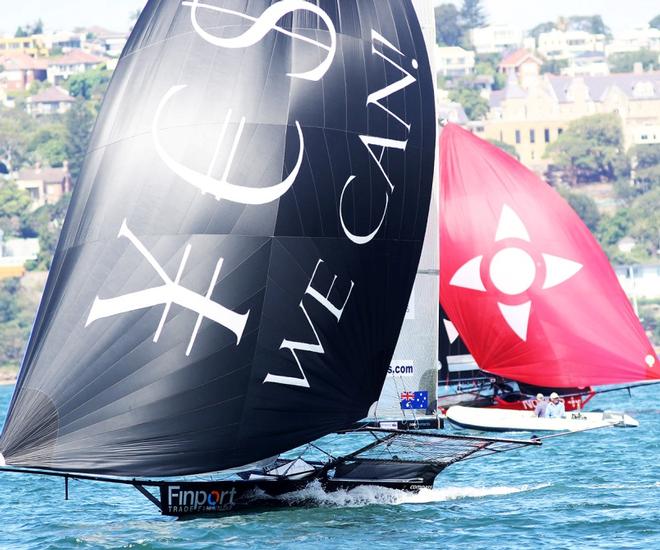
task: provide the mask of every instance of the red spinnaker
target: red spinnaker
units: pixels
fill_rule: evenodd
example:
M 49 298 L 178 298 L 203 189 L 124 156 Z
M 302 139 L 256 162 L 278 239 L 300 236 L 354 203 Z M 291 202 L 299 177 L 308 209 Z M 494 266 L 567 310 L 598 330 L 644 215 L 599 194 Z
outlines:
M 578 387 L 660 379 L 660 363 L 613 271 L 606 256 L 590 232 L 568 204 L 548 185 L 508 154 L 455 125 L 448 124 L 441 135 L 440 300 L 481 369 L 506 378 L 546 387 Z

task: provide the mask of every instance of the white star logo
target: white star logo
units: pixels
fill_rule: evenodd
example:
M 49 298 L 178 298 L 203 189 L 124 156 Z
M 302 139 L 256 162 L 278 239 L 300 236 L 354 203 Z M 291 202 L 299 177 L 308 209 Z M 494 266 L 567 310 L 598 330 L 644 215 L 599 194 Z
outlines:
M 537 270 L 535 262 L 531 255 L 524 249 L 512 246 L 508 246 L 496 252 L 492 258 L 488 270 L 490 280 L 496 289 L 502 293 L 511 296 L 520 296 L 531 288 L 537 276 Z M 546 269 L 542 289 L 549 289 L 559 285 L 571 278 L 583 268 L 582 264 L 557 256 L 541 253 Z M 495 237 L 495 243 L 508 239 L 516 239 L 531 243 L 529 234 L 521 219 L 508 205 L 504 205 L 502 210 Z M 521 340 L 526 341 L 532 302 L 528 301 L 521 304 L 513 305 L 498 302 L 498 307 L 507 324 Z M 481 277 L 481 266 L 484 256 L 482 255 L 471 259 L 458 269 L 450 281 L 450 285 L 482 292 L 488 292 Z

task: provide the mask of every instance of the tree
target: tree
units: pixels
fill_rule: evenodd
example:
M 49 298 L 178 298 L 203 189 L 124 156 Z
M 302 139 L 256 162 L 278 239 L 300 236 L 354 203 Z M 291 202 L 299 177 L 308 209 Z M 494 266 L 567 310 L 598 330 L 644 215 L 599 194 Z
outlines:
M 103 96 L 107 88 L 112 73 L 103 67 L 72 75 L 67 81 L 67 87 L 70 94 L 75 97 L 79 97 L 88 100 L 97 97 Z
M 615 246 L 621 239 L 628 235 L 632 222 L 628 208 L 618 209 L 614 215 L 602 217 L 599 227 L 598 236 L 599 241 L 604 248 L 611 246 Z
M 487 24 L 487 18 L 483 12 L 483 8 L 481 4 L 481 0 L 463 0 L 463 4 L 460 11 L 460 23 L 465 35 L 470 30 L 482 27 Z
M 435 8 L 436 39 L 439 45 L 446 46 L 457 46 L 461 41 L 463 35 L 463 31 L 459 23 L 459 12 L 454 4 L 441 4 Z
M 31 117 L 23 110 L 18 108 L 8 109 L 4 109 L 0 107 L 0 157 L 7 165 L 10 170 L 18 169 L 27 159 L 29 152 L 28 148 L 29 138 L 35 127 L 35 120 Z
M 655 188 L 647 193 L 638 197 L 633 203 L 630 208 L 630 213 L 632 221 L 630 230 L 630 234 L 638 243 L 637 247 L 644 251 L 650 258 L 658 257 L 660 249 L 660 188 Z
M 568 18 L 568 22 L 567 24 L 568 30 L 587 32 L 593 34 L 603 34 L 611 38 L 611 30 L 604 23 L 600 15 L 593 15 L 591 16 L 572 16 Z
M 37 34 L 43 34 L 43 20 L 39 19 L 31 24 L 25 25 L 25 27 L 21 26 L 18 27 L 15 33 L 15 37 L 19 38 L 31 36 Z
M 30 211 L 31 201 L 28 193 L 20 188 L 13 182 L 7 181 L 0 186 L 0 228 L 5 235 L 12 235 L 16 236 L 20 235 L 24 220 Z
M 635 170 L 635 184 L 642 193 L 650 190 L 654 188 L 660 188 L 660 144 L 645 144 L 638 145 L 631 149 L 630 154 L 634 164 Z
M 600 215 L 595 201 L 591 198 L 585 195 L 569 192 L 571 191 L 561 190 L 560 193 L 578 215 L 592 233 L 596 233 L 599 227 Z
M 483 98 L 476 89 L 465 88 L 461 88 L 450 92 L 449 97 L 450 100 L 461 104 L 467 116 L 471 120 L 478 120 L 483 119 L 489 110 L 489 106 L 488 101 Z
M 66 153 L 69 164 L 69 168 L 73 181 L 76 181 L 80 173 L 89 141 L 94 121 L 94 117 L 84 101 L 79 97 L 70 110 L 66 113 L 65 118 L 66 133 L 67 137 L 66 144 Z
M 656 16 L 649 22 L 649 26 L 653 28 L 660 29 L 660 14 Z
M 636 63 L 639 62 L 645 70 L 655 70 L 660 69 L 660 64 L 657 53 L 647 49 L 643 49 L 636 52 L 628 52 L 612 54 L 608 58 L 608 62 L 611 72 L 616 73 L 623 73 L 632 72 Z
M 28 215 L 25 220 L 24 231 L 24 236 L 29 237 L 39 237 L 40 251 L 37 259 L 33 264 L 29 266 L 31 270 L 48 270 L 50 268 L 66 213 L 70 202 L 70 193 L 62 197 L 57 203 L 44 205 Z
M 555 60 L 548 60 L 544 61 L 542 65 L 540 70 L 541 74 L 548 73 L 558 75 L 561 73 L 561 69 L 568 67 L 569 61 L 564 59 L 560 60 L 553 59 Z
M 604 180 L 613 181 L 620 177 L 625 177 L 629 170 L 629 164 L 624 149 L 621 121 L 617 114 L 599 114 L 580 118 L 570 123 L 568 128 L 554 143 L 549 145 L 546 151 L 559 168 L 567 172 L 573 185 L 586 182 L 594 182 Z
M 555 23 L 549 21 L 547 22 L 541 23 L 537 25 L 529 31 L 529 35 L 535 39 L 538 42 L 540 34 L 552 31 L 556 28 Z
M 516 150 L 514 146 L 503 141 L 495 139 L 488 139 L 489 142 L 507 153 L 518 160 L 520 160 L 520 157 Z
M 56 122 L 42 124 L 32 135 L 29 145 L 29 149 L 33 160 L 42 164 L 55 167 L 61 167 L 66 159 L 67 161 L 66 142 L 67 138 L 66 129 L 62 123 Z

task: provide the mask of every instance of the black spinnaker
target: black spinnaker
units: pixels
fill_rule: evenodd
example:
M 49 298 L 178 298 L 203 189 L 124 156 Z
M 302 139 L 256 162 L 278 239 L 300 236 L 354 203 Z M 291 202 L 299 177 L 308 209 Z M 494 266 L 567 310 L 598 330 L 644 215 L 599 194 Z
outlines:
M 431 192 L 436 132 L 432 77 L 424 41 L 410 0 L 191 0 L 150 0 L 140 16 L 108 90 L 70 207 L 0 441 L 0 456 L 10 466 L 129 476 L 167 476 L 216 471 L 256 461 L 352 425 L 378 397 L 396 343 L 420 257 Z

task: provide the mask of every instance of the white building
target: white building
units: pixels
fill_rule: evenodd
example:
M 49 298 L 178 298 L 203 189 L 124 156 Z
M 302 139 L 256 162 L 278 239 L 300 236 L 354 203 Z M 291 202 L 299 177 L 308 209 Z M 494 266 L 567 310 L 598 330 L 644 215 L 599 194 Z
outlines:
M 643 49 L 660 52 L 660 29 L 652 28 L 648 26 L 626 31 L 615 34 L 614 39 L 606 46 L 605 51 L 608 56 L 613 54 L 620 53 L 636 52 Z
M 475 61 L 475 52 L 470 50 L 466 50 L 460 47 L 438 47 L 436 49 L 435 57 L 437 73 L 444 76 L 462 76 L 474 73 Z
M 583 31 L 561 31 L 554 28 L 552 31 L 541 33 L 538 40 L 538 50 L 545 58 L 556 60 L 570 59 L 580 54 L 587 52 L 605 52 L 605 34 L 593 34 Z
M 660 297 L 660 265 L 635 265 L 633 266 L 615 266 L 615 272 L 619 281 L 627 296 L 631 298 L 656 298 Z
M 31 96 L 27 98 L 25 107 L 28 114 L 35 116 L 43 115 L 62 114 L 67 112 L 75 101 L 65 90 L 57 86 L 53 86 L 43 90 L 35 95 Z
M 67 80 L 71 75 L 86 72 L 86 71 L 100 66 L 104 63 L 104 59 L 81 50 L 71 50 L 65 54 L 48 60 L 48 79 L 52 84 L 57 85 L 61 84 Z
M 89 39 L 85 44 L 84 49 L 94 53 L 111 57 L 119 57 L 128 39 L 128 33 L 112 31 L 98 26 L 94 26 L 87 29 Z
M 60 31 L 47 34 L 35 35 L 47 50 L 51 51 L 56 48 L 60 48 L 63 53 L 74 49 L 80 49 L 85 37 L 84 33 L 78 33 L 66 31 Z
M 477 53 L 500 53 L 512 49 L 517 49 L 523 45 L 524 34 L 522 30 L 508 25 L 490 25 L 485 27 L 474 29 L 470 32 L 470 40 Z
M 561 69 L 561 74 L 573 77 L 578 76 L 605 76 L 610 74 L 609 66 L 605 54 L 601 52 L 584 52 L 570 59 L 568 67 Z

